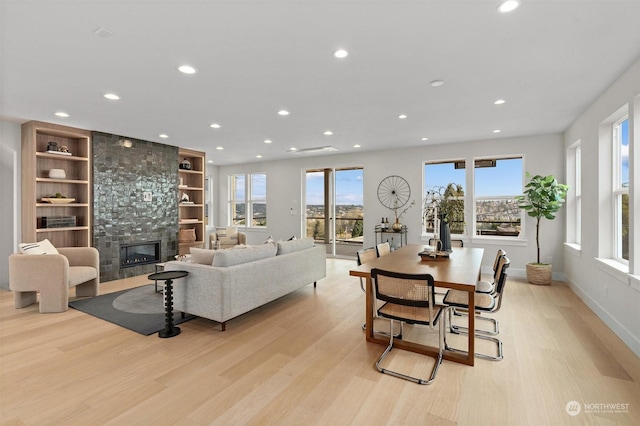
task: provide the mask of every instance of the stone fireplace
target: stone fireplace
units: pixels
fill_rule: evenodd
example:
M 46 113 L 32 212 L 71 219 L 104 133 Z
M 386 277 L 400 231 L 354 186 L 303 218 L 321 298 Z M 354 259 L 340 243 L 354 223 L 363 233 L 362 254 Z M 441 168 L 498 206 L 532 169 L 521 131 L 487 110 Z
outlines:
M 100 281 L 105 282 L 155 272 L 155 263 L 174 259 L 178 249 L 178 147 L 99 132 L 92 132 L 93 162 L 93 245 L 100 253 Z M 132 248 L 130 252 L 156 257 L 156 242 L 158 260 L 137 262 L 131 262 L 125 265 L 121 263 L 122 250 L 140 244 L 154 243 L 154 248 L 144 247 Z

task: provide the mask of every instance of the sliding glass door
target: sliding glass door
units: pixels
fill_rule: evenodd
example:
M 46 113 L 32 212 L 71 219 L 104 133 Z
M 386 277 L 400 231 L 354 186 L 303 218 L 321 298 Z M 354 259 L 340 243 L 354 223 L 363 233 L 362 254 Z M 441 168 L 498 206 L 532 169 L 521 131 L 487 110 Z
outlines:
M 362 249 L 363 237 L 363 169 L 357 167 L 335 169 L 331 168 L 306 170 L 306 235 L 314 238 L 317 244 L 324 244 L 328 255 L 340 257 L 354 257 L 357 250 Z

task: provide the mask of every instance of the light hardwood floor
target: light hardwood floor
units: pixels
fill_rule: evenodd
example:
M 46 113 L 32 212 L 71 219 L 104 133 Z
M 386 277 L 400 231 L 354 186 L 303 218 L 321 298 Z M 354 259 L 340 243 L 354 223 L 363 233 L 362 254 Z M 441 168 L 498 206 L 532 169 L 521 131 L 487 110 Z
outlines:
M 500 320 L 505 359 L 499 363 L 477 359 L 475 368 L 444 361 L 433 386 L 422 386 L 376 372 L 374 363 L 385 348 L 365 341 L 361 326 L 364 316 L 364 297 L 356 278 L 347 274 L 354 261 L 329 258 L 327 278 L 280 299 L 229 322 L 225 333 L 213 322 L 199 318 L 180 325 L 183 333 L 172 339 L 148 338 L 72 309 L 60 314 L 38 314 L 37 305 L 15 311 L 11 293 L 0 290 L 0 425 L 105 425 L 238 425 L 243 424 L 322 425 L 395 425 L 458 424 L 463 425 L 640 424 L 640 360 L 562 283 L 555 282 L 549 287 L 533 286 L 520 279 L 509 278 L 502 308 L 495 316 Z M 392 356 L 393 367 L 417 374 L 429 374 L 432 358 L 401 351 Z M 145 276 L 101 284 L 103 294 L 147 283 Z M 570 401 L 579 402 L 582 412 L 571 417 L 565 408 Z M 602 404 L 619 404 L 615 413 Z M 407 337 L 421 336 L 423 331 L 408 332 Z

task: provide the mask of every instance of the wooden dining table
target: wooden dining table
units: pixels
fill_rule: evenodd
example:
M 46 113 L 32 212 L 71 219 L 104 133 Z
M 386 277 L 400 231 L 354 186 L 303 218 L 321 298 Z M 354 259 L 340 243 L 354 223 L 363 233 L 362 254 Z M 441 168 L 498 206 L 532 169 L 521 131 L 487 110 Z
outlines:
M 468 351 L 466 355 L 444 350 L 443 359 L 474 366 L 475 318 L 473 314 L 475 310 L 475 287 L 479 277 L 484 248 L 453 248 L 448 258 L 440 258 L 432 260 L 423 260 L 419 254 L 428 246 L 424 245 L 406 245 L 388 254 L 356 267 L 350 270 L 350 275 L 360 277 L 366 280 L 366 324 L 365 328 L 367 341 L 387 345 L 389 342 L 388 338 L 380 338 L 374 333 L 373 322 L 373 307 L 375 303 L 371 277 L 371 269 L 376 268 L 400 273 L 419 274 L 431 274 L 434 278 L 435 286 L 445 288 L 459 290 L 468 292 L 469 309 L 468 322 Z M 433 356 L 437 356 L 439 348 L 403 340 L 394 340 L 394 347 Z

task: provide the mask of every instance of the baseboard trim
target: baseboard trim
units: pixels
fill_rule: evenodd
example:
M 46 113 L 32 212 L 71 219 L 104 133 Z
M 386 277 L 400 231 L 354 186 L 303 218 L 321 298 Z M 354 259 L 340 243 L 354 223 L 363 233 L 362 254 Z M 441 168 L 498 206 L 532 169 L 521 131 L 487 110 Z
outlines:
M 636 355 L 640 357 L 640 340 L 635 336 L 626 328 L 613 316 L 588 294 L 583 291 L 574 281 L 569 278 L 566 282 L 569 287 L 605 324 L 631 349 Z

